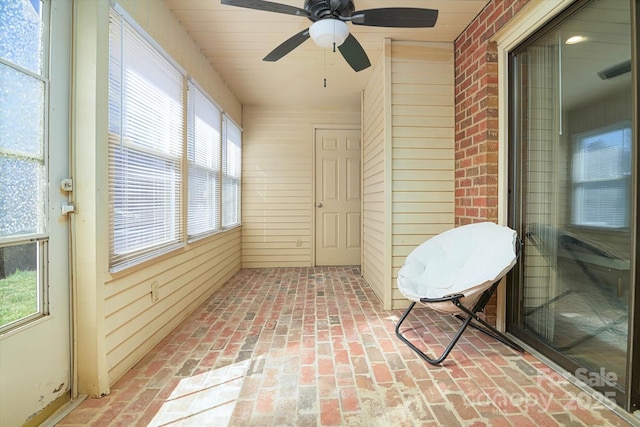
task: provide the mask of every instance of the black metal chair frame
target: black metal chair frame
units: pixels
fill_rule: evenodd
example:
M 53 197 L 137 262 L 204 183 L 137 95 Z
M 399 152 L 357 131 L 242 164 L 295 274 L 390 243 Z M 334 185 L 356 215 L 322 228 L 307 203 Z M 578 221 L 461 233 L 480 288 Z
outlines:
M 439 303 L 449 301 L 466 314 L 466 318 L 459 314 L 453 315 L 462 321 L 462 324 L 440 357 L 434 358 L 429 357 L 406 338 L 400 331 L 400 327 L 418 301 L 413 300 L 397 324 L 395 330 L 396 335 L 423 359 L 433 365 L 437 365 L 444 361 L 460 338 L 468 325 L 499 341 L 520 352 L 524 352 L 524 349 L 504 334 L 478 316 L 484 309 L 498 285 L 501 279 L 499 279 L 482 293 L 479 299 L 472 309 L 465 307 L 459 300 L 464 298 L 464 294 L 460 293 L 439 298 L 421 298 L 420 302 L 427 304 L 432 303 Z M 480 325 L 472 323 L 473 319 Z

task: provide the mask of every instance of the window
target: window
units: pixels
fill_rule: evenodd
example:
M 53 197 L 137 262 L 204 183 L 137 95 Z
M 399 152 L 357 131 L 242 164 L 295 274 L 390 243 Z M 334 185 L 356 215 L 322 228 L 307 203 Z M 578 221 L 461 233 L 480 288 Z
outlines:
M 631 159 L 631 127 L 627 123 L 613 127 L 598 130 L 598 131 L 576 136 L 572 163 L 573 183 L 572 223 L 576 225 L 603 228 L 624 228 L 629 226 Z
M 0 1 L 0 30 L 3 40 L 0 44 L 0 137 L 0 333 L 47 314 L 47 278 L 44 268 L 46 262 L 49 237 L 47 226 L 47 181 L 48 177 L 47 150 L 47 127 L 48 101 L 46 95 L 49 83 L 48 68 L 48 42 L 46 29 L 49 18 L 49 7 L 38 1 Z
M 184 74 L 139 31 L 120 14 L 112 9 L 110 27 L 109 101 L 109 181 L 111 233 L 110 240 L 110 268 L 117 269 L 156 256 L 184 243 L 182 235 L 182 152 L 184 132 Z
M 185 73 L 117 7 L 111 10 L 110 32 L 109 93 L 109 186 L 110 208 L 110 269 L 116 271 L 158 256 L 186 243 L 184 231 L 190 240 L 208 236 L 220 230 L 240 224 L 241 131 L 194 81 L 187 81 Z M 187 191 L 186 214 L 183 214 L 183 191 Z M 187 171 L 182 170 L 185 151 Z M 185 85 L 187 89 L 185 106 Z
M 190 238 L 208 234 L 219 229 L 220 205 L 221 130 L 222 122 L 222 113 L 208 97 L 190 81 L 189 85 L 188 154 L 188 234 Z
M 242 138 L 241 129 L 226 116 L 224 121 L 225 127 L 224 158 L 223 173 L 223 189 L 222 198 L 223 202 L 222 211 L 222 226 L 225 228 L 240 224 L 240 200 L 241 178 L 241 152 Z

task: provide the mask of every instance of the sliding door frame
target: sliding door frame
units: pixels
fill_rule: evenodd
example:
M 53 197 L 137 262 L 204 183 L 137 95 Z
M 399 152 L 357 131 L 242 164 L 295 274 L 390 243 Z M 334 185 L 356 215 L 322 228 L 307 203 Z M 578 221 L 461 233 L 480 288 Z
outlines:
M 622 389 L 608 385 L 604 381 L 592 388 L 615 400 L 616 404 L 631 412 L 640 409 L 640 281 L 638 276 L 637 267 L 640 263 L 640 249 L 637 244 L 640 239 L 640 213 L 639 198 L 640 148 L 638 141 L 640 119 L 638 73 L 640 66 L 638 35 L 638 22 L 640 22 L 640 0 L 628 0 L 631 5 L 631 13 L 632 99 L 632 136 L 634 157 L 632 161 L 631 208 L 631 240 L 628 336 L 626 360 L 626 377 Z M 507 93 L 501 97 L 501 101 L 508 100 L 508 104 L 500 119 L 505 123 L 501 129 L 506 134 L 502 141 L 506 146 L 503 153 L 504 169 L 507 176 L 506 191 L 502 192 L 507 200 L 506 207 L 506 219 L 508 224 L 519 232 L 525 242 L 524 248 L 526 252 L 527 243 L 523 233 L 523 191 L 520 174 L 523 153 L 519 141 L 518 133 L 520 124 L 517 106 L 516 65 L 513 54 L 523 45 L 529 44 L 543 34 L 560 25 L 577 11 L 589 4 L 591 0 L 578 0 L 559 13 L 555 11 L 556 16 L 552 17 L 550 22 L 540 24 L 516 43 L 503 49 L 502 67 L 504 80 L 503 89 Z M 543 356 L 548 358 L 573 375 L 584 367 L 518 327 L 519 308 L 522 296 L 520 292 L 524 272 L 519 262 L 508 278 L 506 296 L 506 327 L 507 331 Z
M 632 241 L 631 256 L 630 302 L 629 311 L 629 336 L 627 362 L 627 397 L 624 408 L 632 412 L 640 409 L 640 278 L 638 274 L 638 266 L 640 266 L 640 249 L 637 244 L 640 239 L 640 199 L 639 195 L 640 187 L 640 144 L 639 140 L 640 130 L 640 89 L 639 85 L 640 55 L 639 31 L 638 24 L 640 20 L 640 0 L 629 0 L 631 4 L 631 24 L 632 38 L 631 42 L 632 60 L 632 90 L 633 108 L 632 121 L 634 152 L 635 156 L 632 162 L 632 198 L 631 203 L 632 207 L 631 220 L 634 227 L 634 232 Z

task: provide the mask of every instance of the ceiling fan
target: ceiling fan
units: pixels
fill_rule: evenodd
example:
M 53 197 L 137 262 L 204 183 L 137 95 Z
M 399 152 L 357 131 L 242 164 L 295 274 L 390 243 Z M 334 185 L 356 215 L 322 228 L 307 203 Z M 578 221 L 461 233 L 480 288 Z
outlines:
M 221 4 L 305 17 L 314 23 L 310 27 L 296 34 L 282 43 L 267 55 L 263 60 L 273 62 L 280 59 L 300 45 L 310 37 L 321 47 L 338 49 L 346 61 L 356 72 L 365 69 L 371 65 L 366 53 L 360 44 L 350 32 L 346 22 L 350 22 L 355 25 L 385 27 L 418 28 L 433 27 L 437 21 L 438 11 L 433 9 L 401 7 L 380 8 L 356 11 L 353 0 L 305 0 L 303 8 L 268 1 L 256 0 L 221 0 Z

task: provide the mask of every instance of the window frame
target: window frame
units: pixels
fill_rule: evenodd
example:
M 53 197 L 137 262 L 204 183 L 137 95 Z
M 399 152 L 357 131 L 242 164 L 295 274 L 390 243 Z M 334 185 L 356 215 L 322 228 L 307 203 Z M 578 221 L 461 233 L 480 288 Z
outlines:
M 229 229 L 243 225 L 242 224 L 241 198 L 242 196 L 242 157 L 243 129 L 224 112 L 223 117 L 222 170 L 221 182 L 222 186 L 221 191 L 222 200 L 221 205 L 221 214 L 220 216 L 222 229 Z M 229 142 L 233 143 L 229 137 L 229 125 L 234 127 L 238 134 L 239 139 L 238 144 L 233 144 L 238 146 L 239 156 L 239 164 L 237 164 L 238 172 L 237 176 L 232 175 L 228 172 L 229 166 Z M 225 212 L 226 201 L 225 196 L 225 181 L 232 180 L 235 197 L 234 212 L 236 217 L 234 222 L 225 223 L 225 219 L 227 212 Z
M 189 79 L 188 86 L 187 115 L 188 119 L 187 130 L 187 199 L 187 237 L 189 242 L 202 239 L 218 233 L 222 230 L 221 222 L 222 212 L 221 204 L 222 204 L 221 186 L 222 172 L 222 151 L 224 131 L 224 112 L 216 102 L 210 98 L 206 91 L 201 88 L 194 79 Z M 217 161 L 217 168 L 196 164 L 190 157 L 190 146 L 193 142 L 195 148 L 196 141 L 195 140 L 197 130 L 195 124 L 197 117 L 197 108 L 194 112 L 195 104 L 195 99 L 191 96 L 195 91 L 199 92 L 210 104 L 217 112 L 219 121 L 218 126 L 218 137 L 216 149 L 217 155 L 214 161 Z M 190 206 L 193 187 L 193 182 L 191 173 L 192 169 L 212 172 L 217 175 L 214 184 L 214 196 L 213 215 L 213 228 L 192 234 L 189 230 L 190 223 L 190 219 L 192 211 Z
M 120 16 L 123 25 L 129 25 L 157 53 L 182 75 L 182 95 L 181 99 L 182 115 L 181 121 L 182 137 L 180 143 L 180 166 L 177 178 L 180 184 L 175 187 L 180 195 L 175 204 L 179 207 L 176 211 L 176 239 L 159 245 L 154 245 L 133 252 L 131 257 L 114 258 L 114 208 L 109 213 L 109 271 L 113 273 L 153 260 L 167 253 L 184 247 L 193 242 L 198 241 L 236 227 L 241 226 L 242 136 L 242 129 L 199 84 L 166 53 L 162 48 L 117 2 L 111 8 L 112 13 Z M 218 148 L 219 165 L 216 182 L 215 228 L 198 233 L 189 234 L 189 216 L 191 212 L 189 197 L 193 180 L 189 177 L 192 164 L 189 159 L 191 139 L 196 129 L 192 122 L 198 112 L 192 111 L 191 88 L 199 91 L 220 112 L 220 141 Z M 225 176 L 227 156 L 227 123 L 237 128 L 239 135 L 239 151 L 238 176 L 234 176 L 235 218 L 234 223 L 224 223 L 225 209 L 224 181 L 229 177 Z M 111 140 L 109 146 L 109 207 L 114 207 L 114 159 Z M 109 124 L 109 140 L 117 136 L 121 141 L 122 147 L 135 143 L 112 131 Z M 122 114 L 122 90 L 120 87 L 120 96 L 118 109 Z M 143 147 L 142 152 L 146 154 L 152 154 L 148 147 Z M 122 134 L 122 120 L 115 129 Z M 110 97 L 110 104 L 115 101 Z M 121 75 L 119 85 L 123 82 Z M 111 52 L 109 66 L 111 67 Z
M 7 158 L 14 158 L 28 164 L 34 164 L 38 172 L 38 178 L 43 185 L 38 189 L 38 198 L 36 202 L 38 212 L 34 230 L 5 235 L 0 235 L 0 253 L 6 248 L 24 246 L 34 244 L 36 253 L 34 263 L 36 273 L 34 286 L 36 294 L 35 302 L 35 310 L 29 314 L 0 325 L 0 335 L 10 332 L 35 321 L 50 315 L 49 278 L 48 266 L 49 250 L 49 206 L 50 202 L 47 188 L 49 184 L 50 166 L 49 162 L 50 126 L 49 118 L 50 114 L 51 52 L 51 27 L 53 16 L 50 2 L 39 2 L 39 8 L 36 12 L 39 16 L 39 57 L 37 69 L 14 58 L 0 57 L 0 66 L 4 67 L 42 84 L 41 125 L 39 132 L 41 140 L 40 153 L 36 154 L 28 151 L 7 149 L 0 148 L 0 156 Z
M 109 94 L 109 207 L 109 267 L 111 272 L 119 271 L 164 254 L 185 245 L 184 232 L 183 186 L 184 174 L 184 142 L 186 129 L 184 124 L 186 112 L 185 97 L 185 85 L 186 73 L 137 23 L 117 3 L 111 10 L 112 20 L 119 16 L 120 22 L 119 58 L 120 74 L 117 78 L 119 86 L 114 100 Z M 180 83 L 175 82 L 181 89 L 181 95 L 177 98 L 180 118 L 174 117 L 175 122 L 180 123 L 180 132 L 175 141 L 167 140 L 155 145 L 152 140 L 150 146 L 146 139 L 136 142 L 123 131 L 126 102 L 134 103 L 134 98 L 125 101 L 125 72 L 123 43 L 126 31 L 132 31 L 140 40 L 142 49 L 149 48 L 148 53 L 165 62 L 168 70 L 180 75 Z M 124 155 L 140 156 L 139 164 L 163 162 L 172 167 L 174 182 L 169 182 L 164 193 L 160 192 L 153 197 L 167 200 L 168 211 L 160 213 L 167 217 L 161 224 L 164 237 L 157 238 L 138 247 L 117 250 L 116 213 L 118 198 L 117 180 L 136 171 L 132 168 L 121 170 L 120 175 L 115 171 L 119 165 L 115 162 L 118 150 Z M 137 173 L 144 179 L 154 180 L 154 173 L 161 175 L 161 167 L 150 167 L 147 175 Z M 117 123 L 111 123 L 112 105 L 116 104 Z M 111 92 L 111 83 L 112 51 L 109 55 L 109 92 Z M 165 91 L 163 99 L 170 104 L 176 101 Z M 149 104 L 137 108 L 144 113 L 149 110 Z M 140 212 L 155 216 L 148 210 L 140 209 Z M 122 197 L 126 199 L 130 195 L 122 191 Z M 111 27 L 114 23 L 110 21 L 110 46 L 111 44 Z M 140 193 L 145 186 L 138 183 Z M 126 224 L 124 236 L 129 234 Z M 148 233 L 144 235 L 151 238 L 154 233 Z M 144 79 L 149 76 L 140 76 Z
M 539 2 L 520 19 L 516 16 L 492 39 L 498 43 L 499 72 L 502 80 L 499 89 L 499 120 L 500 124 L 499 139 L 502 178 L 499 190 L 502 202 L 500 206 L 503 218 L 508 225 L 518 230 L 524 240 L 528 235 L 523 226 L 523 208 L 520 196 L 524 190 L 521 180 L 523 152 L 517 130 L 522 124 L 516 108 L 517 103 L 521 101 L 518 97 L 514 81 L 516 62 L 510 55 L 524 42 L 534 41 L 537 33 L 561 22 L 587 3 L 573 0 L 558 0 L 558 2 Z M 498 297 L 505 300 L 505 329 L 530 346 L 534 348 L 565 372 L 585 367 L 571 358 L 552 351 L 542 343 L 536 340 L 523 328 L 518 325 L 524 276 L 523 262 L 518 262 L 507 279 L 507 286 Z M 638 408 L 640 390 L 639 360 L 636 356 L 635 348 L 632 344 L 627 361 L 629 369 L 623 389 L 597 386 L 588 388 L 603 392 L 613 392 L 617 404 L 630 411 Z M 632 180 L 632 209 L 636 210 L 638 205 L 635 196 L 637 184 L 635 176 Z M 637 98 L 633 99 L 632 124 L 636 128 Z M 636 224 L 632 224 L 632 237 L 639 241 Z M 633 336 L 639 327 L 630 323 L 629 336 Z M 570 382 L 583 386 L 572 375 L 566 377 Z M 638 40 L 636 27 L 632 26 L 632 40 Z M 567 200 L 566 213 L 570 216 L 570 200 Z M 632 59 L 637 52 L 637 42 L 632 49 Z M 638 307 L 638 301 L 631 301 L 630 307 Z M 604 232 L 617 233 L 619 230 L 603 230 Z M 638 281 L 632 277 L 631 287 Z M 634 0 L 631 5 L 639 4 L 640 0 Z M 633 94 L 638 90 L 634 85 Z M 565 184 L 570 185 L 570 177 Z M 635 221 L 633 214 L 630 221 Z M 634 128 L 633 135 L 637 134 Z
M 576 169 L 582 169 L 581 165 L 576 163 L 580 160 L 585 160 L 584 156 L 580 155 L 581 145 L 585 139 L 600 135 L 618 131 L 628 131 L 629 135 L 629 147 L 632 143 L 632 126 L 631 122 L 626 120 L 615 123 L 572 135 L 571 156 L 570 187 L 571 199 L 569 217 L 571 227 L 590 229 L 613 231 L 628 231 L 631 219 L 630 215 L 631 209 L 631 203 L 630 199 L 631 191 L 631 162 L 629 162 L 629 169 L 614 178 L 598 178 L 590 179 L 576 176 L 581 173 Z M 625 210 L 624 225 L 618 225 L 596 224 L 583 221 L 578 221 L 576 218 L 578 206 L 577 195 L 577 186 L 585 187 L 589 184 L 605 183 L 603 182 L 622 182 L 625 191 L 629 197 L 624 198 L 627 205 Z

